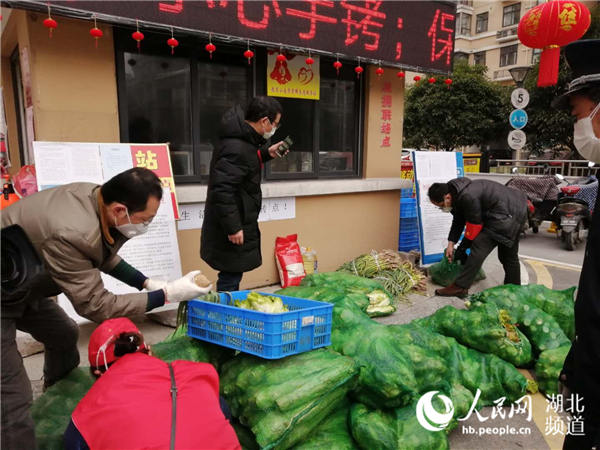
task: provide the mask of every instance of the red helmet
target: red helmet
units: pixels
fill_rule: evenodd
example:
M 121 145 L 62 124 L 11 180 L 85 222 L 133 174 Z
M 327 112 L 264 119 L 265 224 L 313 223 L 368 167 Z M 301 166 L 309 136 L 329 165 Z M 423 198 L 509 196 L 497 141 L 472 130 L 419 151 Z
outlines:
M 91 335 L 88 347 L 88 359 L 92 367 L 99 367 L 103 365 L 107 366 L 118 358 L 114 353 L 116 339 L 123 333 L 132 333 L 140 336 L 142 344 L 139 346 L 138 351 L 146 349 L 146 347 L 141 333 L 135 324 L 127 318 L 122 317 L 106 320 L 95 329 Z

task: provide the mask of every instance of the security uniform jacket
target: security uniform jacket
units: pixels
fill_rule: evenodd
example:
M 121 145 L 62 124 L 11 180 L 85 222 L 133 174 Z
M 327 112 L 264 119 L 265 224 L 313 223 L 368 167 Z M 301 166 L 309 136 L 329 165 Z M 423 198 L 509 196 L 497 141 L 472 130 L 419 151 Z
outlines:
M 110 317 L 139 315 L 145 313 L 148 300 L 147 292 L 116 295 L 105 289 L 100 272 L 110 272 L 122 260 L 116 253 L 128 239 L 115 229 L 109 227 L 100 211 L 100 186 L 90 183 L 73 183 L 36 193 L 4 209 L 1 218 L 2 228 L 15 224 L 22 227 L 44 264 L 44 273 L 36 279 L 35 287 L 27 300 L 8 309 L 3 306 L 2 311 L 3 318 L 21 317 L 27 302 L 33 302 L 63 293 L 68 297 L 78 314 L 98 323 Z
M 210 171 L 201 240 L 201 258 L 215 270 L 233 272 L 246 272 L 260 266 L 262 262 L 258 218 L 262 206 L 261 177 L 261 168 L 264 162 L 272 159 L 268 152 L 268 143 L 244 119 L 244 113 L 241 107 L 236 106 L 225 113 L 221 121 L 220 142 L 213 154 Z M 236 233 L 243 229 L 244 239 L 243 245 L 235 245 L 229 241 L 228 236 Z
M 448 182 L 450 192 L 452 196 L 452 207 L 453 223 L 447 240 L 457 243 L 466 224 L 467 228 L 465 235 L 467 239 L 473 240 L 479 232 L 484 230 L 494 241 L 511 248 L 517 240 L 527 217 L 527 199 L 524 193 L 496 182 L 487 180 L 473 180 L 463 177 L 454 179 Z

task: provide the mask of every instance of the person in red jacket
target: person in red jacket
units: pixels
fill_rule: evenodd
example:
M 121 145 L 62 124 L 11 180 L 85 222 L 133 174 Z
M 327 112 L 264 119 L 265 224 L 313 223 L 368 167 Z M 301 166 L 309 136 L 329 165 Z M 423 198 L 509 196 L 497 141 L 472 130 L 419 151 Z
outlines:
M 217 372 L 211 364 L 179 360 L 167 363 L 150 355 L 139 330 L 128 318 L 118 318 L 104 321 L 91 335 L 88 350 L 88 355 L 92 372 L 98 379 L 86 395 L 75 408 L 64 436 L 66 450 L 99 449 L 241 449 L 240 445 L 234 430 L 222 411 L 219 396 L 219 382 Z

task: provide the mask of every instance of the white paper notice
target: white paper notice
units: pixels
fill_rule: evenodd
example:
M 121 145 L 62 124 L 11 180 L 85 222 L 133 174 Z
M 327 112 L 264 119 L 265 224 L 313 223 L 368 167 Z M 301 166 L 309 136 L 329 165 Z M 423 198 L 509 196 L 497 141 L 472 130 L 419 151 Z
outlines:
M 269 221 L 290 219 L 295 218 L 295 197 L 284 197 L 282 198 L 273 198 L 263 199 L 260 214 L 259 212 L 258 222 L 264 222 Z M 178 230 L 201 229 L 204 218 L 205 201 L 200 203 L 180 204 L 180 219 L 177 224 Z
M 38 189 L 41 190 L 73 182 L 89 182 L 99 184 L 103 183 L 102 169 L 99 152 L 98 143 L 75 143 L 45 142 L 35 141 L 33 145 L 34 151 Z
M 447 239 L 452 223 L 452 215 L 441 210 L 429 201 L 428 192 L 430 186 L 437 182 L 446 182 L 457 177 L 457 165 L 456 152 L 420 152 L 416 151 L 412 153 L 415 163 L 415 175 L 419 201 L 419 216 L 422 233 L 420 235 L 423 254 L 423 262 L 427 263 L 429 256 L 442 254 L 447 245 Z
M 133 168 L 133 161 L 131 155 L 131 146 L 128 144 L 100 144 L 99 146 L 102 165 L 104 182 L 109 180 L 114 176 L 126 170 Z
M 204 216 L 205 202 L 199 202 L 201 203 L 183 204 L 179 205 L 180 218 L 177 223 L 178 230 L 201 229 L 203 222 Z
M 423 179 L 431 179 L 435 178 L 438 182 L 446 182 L 457 177 L 457 170 L 456 153 L 452 152 L 433 152 L 415 151 L 413 156 L 415 159 L 415 165 L 417 172 L 417 177 Z
M 418 180 L 417 185 L 419 192 L 421 217 L 423 229 L 423 243 L 425 254 L 433 254 L 442 253 L 447 246 L 447 237 L 451 227 L 452 221 L 452 214 L 444 212 L 430 202 L 427 193 L 430 186 L 436 182 L 441 182 L 437 179 L 431 179 L 427 180 Z

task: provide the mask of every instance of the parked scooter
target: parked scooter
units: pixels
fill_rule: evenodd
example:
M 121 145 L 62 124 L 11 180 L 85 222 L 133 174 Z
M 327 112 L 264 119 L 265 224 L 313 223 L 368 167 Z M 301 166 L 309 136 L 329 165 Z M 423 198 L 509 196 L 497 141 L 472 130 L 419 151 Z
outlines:
M 591 222 L 591 216 L 590 205 L 593 204 L 590 200 L 586 200 L 587 196 L 584 190 L 588 190 L 590 194 L 595 196 L 598 186 L 598 180 L 593 175 L 573 182 L 561 187 L 557 205 L 553 220 L 557 226 L 557 237 L 563 241 L 567 250 L 574 250 L 578 243 L 582 242 L 585 238 Z M 557 175 L 561 180 L 565 180 L 561 175 Z
M 534 233 L 538 233 L 540 225 L 544 221 L 553 221 L 553 213 L 557 205 L 557 200 L 559 192 L 557 185 L 562 181 L 555 176 L 549 175 L 538 177 L 519 176 L 517 166 L 511 170 L 516 176 L 508 181 L 506 185 L 522 191 L 527 195 L 528 201 L 528 226 Z

